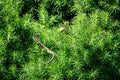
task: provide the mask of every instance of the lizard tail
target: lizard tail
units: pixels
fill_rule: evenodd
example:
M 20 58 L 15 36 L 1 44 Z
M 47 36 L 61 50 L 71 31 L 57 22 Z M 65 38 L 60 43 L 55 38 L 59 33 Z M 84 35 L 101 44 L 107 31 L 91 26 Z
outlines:
M 55 55 L 56 54 L 52 53 L 52 56 L 50 60 L 46 62 L 41 62 L 44 64 L 50 64 L 48 63 L 52 62 L 53 58 L 54 60 Z

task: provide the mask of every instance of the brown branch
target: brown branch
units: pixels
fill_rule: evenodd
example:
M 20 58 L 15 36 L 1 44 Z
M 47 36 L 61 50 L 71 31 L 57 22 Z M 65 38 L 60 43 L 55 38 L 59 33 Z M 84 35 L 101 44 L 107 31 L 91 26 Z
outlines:
M 47 62 L 44 64 L 48 64 L 49 63 L 54 59 L 55 53 L 48 48 L 41 42 L 39 40 L 37 36 L 33 36 L 33 40 L 41 47 L 47 52 L 47 53 L 52 54 L 52 58 Z

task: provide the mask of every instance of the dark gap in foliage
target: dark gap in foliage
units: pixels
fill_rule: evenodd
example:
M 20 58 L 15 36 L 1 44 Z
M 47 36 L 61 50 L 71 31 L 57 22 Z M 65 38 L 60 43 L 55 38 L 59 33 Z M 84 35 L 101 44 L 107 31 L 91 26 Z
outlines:
M 100 5 L 99 9 L 109 12 L 111 15 L 110 14 L 111 17 L 114 21 L 117 20 L 119 21 L 120 19 L 120 15 L 119 17 L 120 13 L 120 9 L 112 10 L 114 11 L 110 12 L 109 9 L 105 8 L 101 6 Z
M 120 18 L 120 15 L 119 17 L 120 13 L 120 1 L 118 5 L 119 8 L 117 9 L 113 9 L 112 12 L 109 10 L 109 7 L 105 7 L 102 5 L 98 4 L 98 8 L 102 10 L 107 11 L 110 13 L 113 20 L 118 20 L 119 22 Z M 113 5 L 115 1 L 109 0 L 105 2 L 109 4 L 109 5 Z M 116 5 L 117 5 L 117 4 L 116 3 Z
M 8 49 L 7 52 L 6 51 L 4 58 L 5 56 L 4 64 L 3 62 L 4 70 L 3 72 L 2 70 L 3 75 L 2 73 L 2 78 L 0 79 L 7 80 L 14 80 L 18 79 L 18 76 L 20 75 L 18 75 L 20 72 L 22 68 L 22 62 L 24 61 L 18 62 L 20 61 L 15 61 L 14 62 L 13 57 L 10 51 Z M 9 70 L 9 67 L 13 65 L 16 65 L 16 69 L 14 73 L 10 71 L 12 70 Z
M 89 57 L 90 63 L 89 64 L 95 67 L 97 67 L 101 65 L 101 61 L 100 58 L 103 53 L 102 53 L 101 49 L 97 48 L 95 49 L 97 50 L 90 49 Z
M 39 20 L 38 13 L 37 11 L 38 7 L 35 7 L 35 9 L 33 9 L 33 19 L 38 20 Z
M 7 26 L 5 21 L 3 19 L 0 19 L 1 20 L 0 23 L 1 24 L 2 24 L 0 27 L 0 29 L 3 29 L 3 31 L 6 27 Z
M 94 69 L 100 66 L 101 66 L 102 63 L 100 59 L 101 55 L 103 54 L 101 50 L 98 48 L 95 50 L 94 50 L 91 48 L 89 48 L 88 60 L 90 60 L 86 62 L 85 60 L 84 63 L 82 66 L 83 71 L 88 71 L 92 69 Z
M 97 5 L 99 4 L 99 0 L 93 0 L 94 5 L 98 6 Z
M 59 14 L 55 9 L 59 8 L 58 7 L 53 1 L 48 1 L 48 5 L 46 6 L 45 7 L 48 12 L 49 15 L 58 15 Z
M 24 17 L 22 16 L 25 15 L 27 13 L 31 13 L 33 15 L 33 19 L 38 20 L 39 16 L 38 18 L 38 14 L 37 10 L 39 6 L 39 3 L 41 2 L 37 1 L 39 2 L 32 0 L 33 1 L 29 0 L 23 0 L 23 5 L 21 10 L 19 14 L 20 17 Z M 31 11 L 32 9 L 32 13 Z
M 30 31 L 28 29 L 24 29 L 20 27 L 18 28 L 17 28 L 13 31 L 15 32 L 15 36 L 17 36 L 17 38 L 15 39 L 11 39 L 9 43 L 8 41 L 7 49 L 9 49 L 11 51 L 15 50 L 16 51 L 17 50 L 22 51 L 20 50 L 25 50 L 26 51 L 30 45 L 31 45 L 33 41 L 30 35 L 31 35 Z
M 86 41 L 83 43 L 83 47 L 86 49 L 90 49 L 92 46 L 88 43 L 90 42 Z
M 111 30 L 117 37 L 118 35 L 116 34 L 118 34 L 120 30 L 119 31 L 120 26 L 119 25 L 117 26 L 113 26 Z
M 5 19 L 4 21 L 5 14 L 6 16 L 5 12 L 0 11 L 0 29 L 4 29 L 3 30 L 5 29 L 7 25 Z
M 112 15 L 113 20 L 117 20 L 120 21 L 120 8 L 119 10 L 115 10 L 117 11 L 111 13 L 111 17 Z
M 21 17 L 26 13 L 32 8 L 32 4 L 31 1 L 23 0 L 23 4 L 22 9 L 19 14 L 20 17 L 21 15 Z M 29 4 L 29 5 L 28 6 L 28 4 Z
M 90 6 L 88 8 L 84 9 L 83 8 L 83 13 L 87 13 L 86 14 L 89 18 L 89 14 L 94 13 L 94 11 L 98 8 L 99 2 L 99 0 L 92 0 L 94 1 L 90 1 Z
M 48 5 L 50 6 L 46 6 L 46 8 L 48 12 L 49 15 L 58 15 L 62 14 L 62 19 L 69 21 L 72 21 L 70 20 L 76 16 L 76 11 L 71 11 L 71 7 L 74 5 L 73 2 L 69 2 L 68 4 L 63 4 L 65 5 L 60 4 L 63 6 L 58 5 L 53 2 L 49 1 L 51 2 L 48 2 Z
M 7 77 L 9 76 L 9 79 L 14 80 L 15 79 L 16 80 L 19 77 L 15 75 L 13 75 L 13 73 L 11 73 L 11 71 L 9 71 L 9 68 L 10 66 L 15 65 L 17 69 L 15 73 L 18 73 L 18 75 L 21 69 L 22 69 L 22 65 L 29 61 L 28 54 L 27 50 L 29 47 L 32 44 L 33 41 L 30 35 L 31 35 L 31 33 L 30 30 L 27 29 L 25 29 L 21 27 L 16 27 L 16 29 L 14 30 L 15 35 L 17 38 L 10 39 L 10 41 L 7 43 L 7 46 L 6 46 L 6 52 L 4 53 L 4 57 L 5 57 L 4 62 L 2 63 L 4 65 L 5 70 L 7 71 L 3 77 L 5 77 L 6 80 L 6 75 L 9 75 Z M 15 59 L 13 59 L 13 56 L 15 51 L 18 56 Z M 16 51 L 19 51 L 19 52 L 16 52 Z M 21 52 L 21 53 L 18 53 Z
M 19 44 L 22 46 L 19 46 L 19 49 L 22 50 L 27 50 L 29 46 L 33 43 L 33 41 L 30 30 L 29 29 L 25 29 L 21 27 L 19 27 L 15 29 L 15 33 L 16 31 L 15 35 L 19 37 Z
M 114 42 L 109 43 L 107 42 L 105 43 L 104 44 L 104 49 L 108 51 L 112 54 L 113 50 L 112 46 L 111 46 Z
M 75 14 L 76 12 L 74 11 L 72 12 L 72 11 L 70 11 L 70 6 L 67 5 L 64 5 L 61 9 L 61 10 L 63 12 L 63 15 L 62 17 L 64 20 L 71 21 L 72 18 L 74 18 L 77 15 Z M 72 5 L 71 6 L 72 6 Z
M 83 65 L 81 67 L 83 72 L 86 72 L 92 69 L 93 67 L 90 66 L 90 64 L 88 64 L 84 61 Z
M 120 13 L 120 0 L 118 6 L 119 8 L 118 9 L 114 9 L 111 11 L 110 12 L 109 7 L 105 7 L 104 8 L 105 4 L 104 5 L 100 5 L 100 2 L 102 1 L 97 0 L 93 0 L 92 2 L 91 0 L 91 4 L 90 2 L 91 6 L 84 10 L 82 11 L 87 14 L 88 17 L 90 13 L 91 15 L 92 11 L 93 13 L 95 9 L 98 9 L 109 12 L 111 14 L 111 18 L 114 20 L 118 20 L 119 22 L 120 18 L 120 15 L 119 17 Z M 109 4 L 109 5 L 113 5 L 115 1 L 116 2 L 117 1 L 107 0 L 109 1 L 103 1 L 105 2 Z M 117 4 L 116 3 L 116 5 L 117 5 Z
M 107 80 L 111 80 L 116 79 L 114 80 L 119 80 L 120 76 L 119 71 L 118 73 L 117 68 L 114 67 L 116 66 L 111 65 L 111 61 L 110 60 L 106 60 L 104 61 L 100 60 L 101 55 L 103 54 L 100 49 L 98 49 L 94 52 L 89 54 L 89 60 L 88 58 L 89 61 L 88 62 L 84 62 L 84 64 L 82 66 L 82 71 L 87 73 L 89 71 L 92 69 L 96 69 L 96 68 L 100 67 L 100 70 L 99 75 L 102 75 L 96 78 L 99 79 L 102 80 L 100 79 Z M 91 50 L 90 52 L 92 52 Z M 103 75 L 104 73 L 104 77 Z
M 104 2 L 107 2 L 108 4 L 112 4 L 117 1 L 115 0 L 104 0 Z
M 105 62 L 102 66 L 101 64 L 99 75 L 102 75 L 98 77 L 100 78 L 98 79 L 109 80 L 119 80 L 120 79 L 120 75 L 118 71 L 117 72 L 117 68 L 116 68 L 110 64 L 112 62 L 109 61 L 107 62 Z M 104 74 L 104 75 L 103 76 L 103 74 Z

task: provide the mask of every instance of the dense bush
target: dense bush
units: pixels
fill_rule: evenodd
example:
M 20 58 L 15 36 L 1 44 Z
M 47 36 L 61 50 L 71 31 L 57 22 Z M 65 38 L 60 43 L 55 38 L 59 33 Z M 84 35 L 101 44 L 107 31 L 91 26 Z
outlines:
M 0 0 L 0 80 L 119 80 L 120 78 L 120 20 L 120 0 L 113 0 L 111 3 L 111 0 Z M 35 35 L 39 37 L 40 41 L 45 45 L 51 50 L 55 52 L 55 57 L 51 63 L 47 64 L 43 64 L 42 62 L 47 62 L 51 56 L 47 53 L 42 50 L 42 48 L 31 38 Z M 58 30 L 65 25 L 66 30 L 62 32 Z

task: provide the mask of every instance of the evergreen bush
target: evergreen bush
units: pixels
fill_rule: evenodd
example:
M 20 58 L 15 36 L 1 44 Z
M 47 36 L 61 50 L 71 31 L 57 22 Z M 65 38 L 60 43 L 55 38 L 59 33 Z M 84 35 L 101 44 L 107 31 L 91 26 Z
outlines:
M 119 80 L 120 78 L 120 15 L 120 1 L 116 0 L 110 1 L 112 0 L 0 0 L 0 80 Z M 37 36 L 41 42 L 51 50 L 55 52 L 55 57 L 51 63 L 47 64 L 43 64 L 43 62 L 47 62 L 51 56 L 46 52 L 33 40 L 32 36 Z M 61 28 L 65 29 L 62 31 L 58 30 Z

